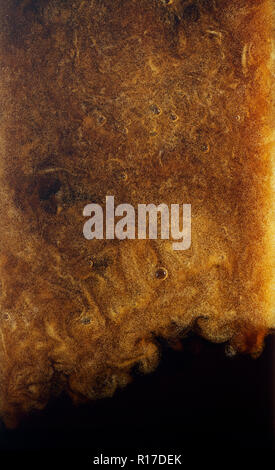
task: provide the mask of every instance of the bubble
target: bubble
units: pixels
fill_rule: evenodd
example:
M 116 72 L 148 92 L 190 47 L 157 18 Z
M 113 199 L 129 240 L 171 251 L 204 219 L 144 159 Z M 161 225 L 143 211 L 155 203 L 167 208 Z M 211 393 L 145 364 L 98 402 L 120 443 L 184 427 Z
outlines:
M 93 114 L 94 120 L 95 118 L 96 123 L 99 127 L 104 126 L 107 121 L 107 119 L 102 113 L 98 111 L 94 111 Z
M 129 131 L 127 127 L 125 126 L 123 122 L 116 122 L 118 121 L 114 122 L 114 127 L 115 131 L 125 135 L 129 133 Z
M 106 118 L 105 117 L 101 115 L 102 116 L 98 116 L 97 118 L 97 121 L 99 125 L 103 125 L 106 121 Z
M 127 173 L 125 172 L 123 172 L 119 174 L 118 179 L 122 181 L 127 181 L 128 177 Z
M 165 280 L 168 276 L 168 272 L 166 268 L 162 267 L 161 267 L 157 269 L 155 275 L 158 280 Z
M 209 153 L 210 149 L 210 145 L 207 143 L 203 143 L 201 147 L 201 151 L 204 153 Z
M 173 121 L 177 121 L 178 120 L 178 116 L 174 113 L 171 113 L 170 115 L 170 119 Z
M 155 104 L 153 104 L 150 106 L 150 110 L 154 113 L 152 114 L 159 115 L 161 113 L 161 109 Z

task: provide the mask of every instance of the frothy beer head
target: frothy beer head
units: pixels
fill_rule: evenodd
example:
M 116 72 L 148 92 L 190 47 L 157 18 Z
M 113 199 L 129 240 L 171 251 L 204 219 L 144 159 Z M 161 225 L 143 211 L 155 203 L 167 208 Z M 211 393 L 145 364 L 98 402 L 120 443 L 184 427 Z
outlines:
M 8 425 L 15 425 L 20 417 L 35 408 L 43 408 L 52 395 L 67 391 L 75 402 L 111 395 L 130 381 L 132 367 L 148 373 L 157 365 L 160 356 L 155 337 L 172 338 L 190 329 L 211 341 L 224 343 L 230 353 L 243 352 L 256 355 L 261 352 L 264 338 L 274 325 L 272 309 L 272 213 L 271 60 L 272 0 L 171 1 L 125 0 L 44 0 L 40 2 L 7 0 L 0 5 L 1 37 L 0 45 L 1 69 L 0 191 L 1 237 L 0 270 L 1 287 L 0 308 L 0 414 Z M 170 218 L 173 205 L 191 207 L 191 241 L 184 237 L 138 236 L 138 219 L 126 224 L 123 218 L 139 207 L 149 204 L 167 206 Z M 94 214 L 84 207 L 103 207 L 107 197 L 114 197 L 117 211 L 110 234 L 128 232 L 126 237 L 107 236 L 108 229 L 103 227 L 103 236 L 83 236 L 84 226 Z M 179 215 L 174 234 L 181 235 L 183 215 Z M 162 227 L 158 214 L 152 229 L 153 236 Z M 174 245 L 185 242 L 184 249 L 174 249 Z M 86 235 L 96 230 L 91 222 Z

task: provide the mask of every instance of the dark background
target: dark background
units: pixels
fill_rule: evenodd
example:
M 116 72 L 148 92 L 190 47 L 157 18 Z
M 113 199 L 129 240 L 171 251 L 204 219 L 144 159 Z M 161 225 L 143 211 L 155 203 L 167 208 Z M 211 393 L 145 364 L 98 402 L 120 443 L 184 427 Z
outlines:
M 0 457 L 2 462 L 6 459 L 11 462 L 57 463 L 77 462 L 79 468 L 91 468 L 92 457 L 100 454 L 116 456 L 123 455 L 134 456 L 139 453 L 182 453 L 184 458 L 185 468 L 196 461 L 220 464 L 242 458 L 245 463 L 268 460 L 270 469 L 274 467 L 274 405 L 275 337 L 267 337 L 264 353 L 257 360 L 246 356 L 227 358 L 224 353 L 224 345 L 210 344 L 194 336 L 183 341 L 183 351 L 176 351 L 163 345 L 161 363 L 155 372 L 146 376 L 136 374 L 135 381 L 125 389 L 117 392 L 113 398 L 103 399 L 88 405 L 73 407 L 68 397 L 63 397 L 52 403 L 42 412 L 31 415 L 15 430 L 6 430 L 3 425 L 0 432 Z

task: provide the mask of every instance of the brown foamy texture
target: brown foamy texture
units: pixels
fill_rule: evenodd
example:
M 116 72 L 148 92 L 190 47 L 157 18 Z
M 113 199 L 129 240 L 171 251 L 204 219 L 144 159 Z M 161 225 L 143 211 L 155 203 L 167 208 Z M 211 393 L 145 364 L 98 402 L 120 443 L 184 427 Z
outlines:
M 12 426 L 30 410 L 44 407 L 50 397 L 66 389 L 76 403 L 109 395 L 130 381 L 133 365 L 148 373 L 158 364 L 159 354 L 156 337 L 176 338 L 189 328 L 213 342 L 226 342 L 229 353 L 242 352 L 256 356 L 261 352 L 264 338 L 274 325 L 272 314 L 272 199 L 271 70 L 272 2 L 268 0 L 200 0 L 196 1 L 130 0 L 7 1 L 0 4 L 1 112 L 0 278 L 1 282 L 0 339 L 0 413 L 7 425 Z M 83 236 L 83 208 L 89 202 L 104 204 L 105 195 L 114 195 L 116 203 L 192 204 L 192 245 L 188 251 L 173 251 L 171 240 L 86 241 Z M 169 276 L 159 276 L 159 268 L 165 268 Z

